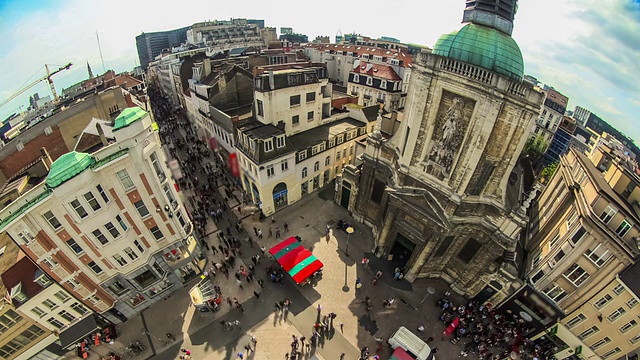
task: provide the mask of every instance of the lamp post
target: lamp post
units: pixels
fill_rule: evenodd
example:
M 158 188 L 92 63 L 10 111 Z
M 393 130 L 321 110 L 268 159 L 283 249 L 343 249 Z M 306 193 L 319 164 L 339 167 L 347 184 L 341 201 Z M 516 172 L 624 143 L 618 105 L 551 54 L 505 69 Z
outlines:
M 348 251 L 350 236 L 354 231 L 353 227 L 349 226 L 346 230 L 346 231 L 348 235 L 347 237 L 347 241 L 345 249 L 345 254 L 348 258 L 350 256 L 348 252 Z

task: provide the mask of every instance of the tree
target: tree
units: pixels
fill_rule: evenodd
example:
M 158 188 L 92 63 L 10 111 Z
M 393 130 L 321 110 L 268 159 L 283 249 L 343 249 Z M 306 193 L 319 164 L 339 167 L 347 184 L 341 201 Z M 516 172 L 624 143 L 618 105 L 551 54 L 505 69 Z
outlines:
M 544 183 L 548 181 L 554 175 L 557 170 L 559 162 L 553 162 L 555 163 L 548 164 L 542 171 L 540 175 L 540 182 Z

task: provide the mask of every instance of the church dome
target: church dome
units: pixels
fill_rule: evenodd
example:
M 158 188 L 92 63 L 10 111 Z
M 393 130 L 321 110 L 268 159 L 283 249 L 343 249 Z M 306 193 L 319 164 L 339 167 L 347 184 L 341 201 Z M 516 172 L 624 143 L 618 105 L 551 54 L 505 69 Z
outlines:
M 438 55 L 458 60 L 484 68 L 517 80 L 522 80 L 524 73 L 524 61 L 518 45 L 512 37 L 491 27 L 468 23 L 460 29 L 440 37 L 433 48 L 432 53 Z

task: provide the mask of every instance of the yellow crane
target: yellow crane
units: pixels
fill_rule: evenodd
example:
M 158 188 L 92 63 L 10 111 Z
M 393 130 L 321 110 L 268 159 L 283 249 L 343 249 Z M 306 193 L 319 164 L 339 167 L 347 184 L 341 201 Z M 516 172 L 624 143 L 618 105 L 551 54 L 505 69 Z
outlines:
M 1 107 L 23 93 L 41 82 L 46 80 L 50 87 L 55 103 L 59 103 L 59 98 L 56 91 L 52 78 L 52 76 L 58 73 L 69 69 L 73 64 L 69 62 L 68 64 L 57 69 L 52 72 L 49 69 L 49 65 L 44 66 L 46 70 L 47 75 L 18 90 L 18 91 L 5 100 L 0 103 L 0 107 Z

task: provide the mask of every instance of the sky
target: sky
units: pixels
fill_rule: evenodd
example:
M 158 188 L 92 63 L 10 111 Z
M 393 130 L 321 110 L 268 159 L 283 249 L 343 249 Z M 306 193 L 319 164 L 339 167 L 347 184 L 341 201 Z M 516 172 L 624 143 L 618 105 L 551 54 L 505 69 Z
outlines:
M 400 0 L 388 1 L 370 0 L 355 7 L 344 1 L 326 0 L 309 5 L 293 0 L 253 0 L 231 1 L 190 0 L 184 2 L 160 0 L 104 0 L 0 0 L 0 101 L 4 100 L 26 85 L 45 75 L 44 64 L 49 64 L 52 69 L 73 62 L 73 68 L 53 76 L 58 91 L 87 77 L 87 60 L 95 75 L 111 68 L 117 72 L 130 70 L 139 63 L 134 38 L 142 32 L 162 31 L 187 26 L 199 21 L 238 18 L 264 19 L 267 27 L 293 27 L 295 32 L 304 33 L 312 39 L 319 35 L 329 35 L 333 39 L 337 32 L 348 33 L 354 32 L 371 37 L 390 36 L 400 40 L 432 47 L 440 35 L 459 29 L 465 0 Z M 525 72 L 569 97 L 569 110 L 577 105 L 587 108 L 640 144 L 640 0 L 519 0 L 513 37 L 520 46 L 525 62 Z M 26 107 L 29 95 L 38 92 L 43 97 L 51 94 L 46 82 L 42 82 L 0 108 L 0 120 Z M 98 32 L 104 61 L 103 67 L 96 37 Z

